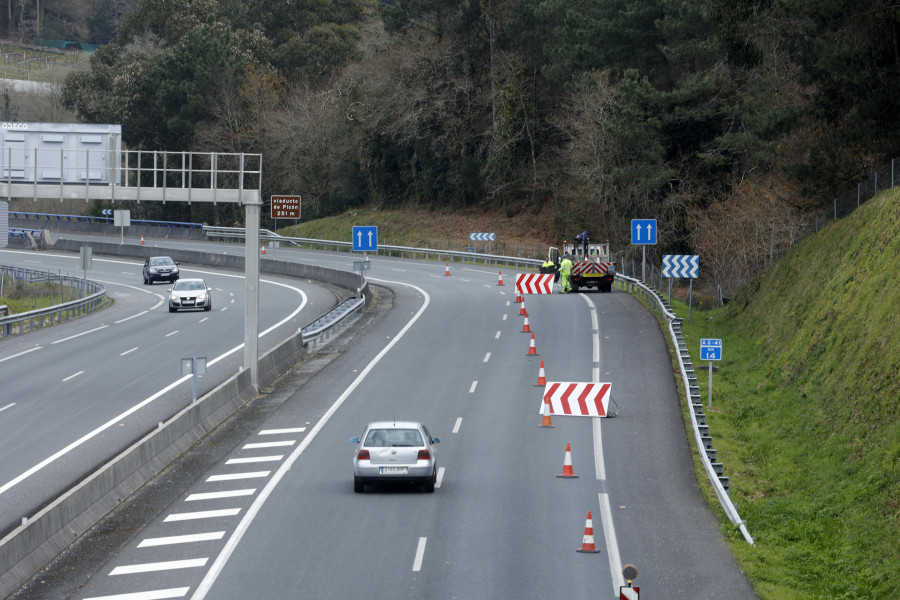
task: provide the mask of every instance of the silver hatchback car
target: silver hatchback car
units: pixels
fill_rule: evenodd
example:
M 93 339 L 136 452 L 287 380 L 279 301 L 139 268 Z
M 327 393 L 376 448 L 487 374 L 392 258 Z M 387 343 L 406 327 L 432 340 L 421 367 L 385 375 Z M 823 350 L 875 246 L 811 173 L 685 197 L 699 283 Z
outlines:
M 355 493 L 363 493 L 365 484 L 389 483 L 421 484 L 424 490 L 430 493 L 434 492 L 437 475 L 435 444 L 439 443 L 439 438 L 433 437 L 423 424 L 414 422 L 386 421 L 370 423 L 365 429 L 361 437 L 350 438 L 350 442 L 358 445 L 353 459 L 354 489 Z

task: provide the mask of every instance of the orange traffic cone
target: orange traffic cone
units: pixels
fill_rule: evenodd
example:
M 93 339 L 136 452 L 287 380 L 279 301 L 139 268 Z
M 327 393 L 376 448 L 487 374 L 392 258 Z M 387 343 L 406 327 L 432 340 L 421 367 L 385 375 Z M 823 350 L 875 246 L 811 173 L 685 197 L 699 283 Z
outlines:
M 522 298 L 521 301 L 521 305 L 519 315 L 522 316 L 527 316 L 527 312 L 525 306 L 524 298 Z
M 520 303 L 524 302 L 524 299 L 520 292 L 517 289 L 517 295 L 515 301 L 515 303 Z
M 542 409 L 542 419 L 539 427 L 554 427 L 552 423 L 551 414 L 552 411 L 550 403 L 545 400 Z
M 525 318 L 523 327 L 522 332 L 531 332 L 530 326 L 529 323 L 527 315 Z
M 265 255 L 266 254 L 265 249 L 265 245 L 264 242 L 261 246 L 261 255 Z
M 544 364 L 544 360 L 541 360 L 539 372 L 539 376 L 536 385 L 539 386 L 545 386 L 546 382 Z
M 445 276 L 450 276 L 451 274 L 450 275 L 449 263 L 446 263 Z
M 369 256 L 367 251 L 365 254 L 365 262 L 369 262 Z
M 535 345 L 534 333 L 531 334 L 530 342 L 530 346 L 527 354 L 530 355 L 538 355 Z
M 500 286 L 503 286 L 502 271 L 498 271 L 499 275 L 498 284 L 496 285 Z
M 143 234 L 141 235 L 140 244 L 143 245 L 144 243 L 144 238 Z
M 556 477 L 563 478 L 578 478 L 578 476 L 574 474 L 573 470 L 570 445 L 571 444 L 567 443 L 564 459 L 563 472 Z
M 601 551 L 596 548 L 594 541 L 591 511 L 588 511 L 587 516 L 584 533 L 582 547 L 576 552 L 591 553 L 598 553 Z

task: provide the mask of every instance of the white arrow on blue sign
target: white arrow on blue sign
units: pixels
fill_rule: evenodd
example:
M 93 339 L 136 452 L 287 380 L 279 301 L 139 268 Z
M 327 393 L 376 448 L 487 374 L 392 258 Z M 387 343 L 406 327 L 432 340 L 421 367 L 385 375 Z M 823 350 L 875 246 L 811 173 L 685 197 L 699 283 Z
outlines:
M 665 278 L 698 278 L 699 274 L 699 255 L 663 255 L 663 262 L 662 276 Z
M 631 224 L 632 239 L 631 243 L 637 245 L 655 245 L 657 242 L 657 224 L 656 219 L 632 219 Z
M 377 226 L 352 226 L 353 251 L 364 252 L 373 252 L 378 250 L 378 241 Z
M 495 233 L 470 233 L 470 241 L 495 241 Z
M 701 339 L 700 354 L 700 360 L 710 361 L 715 360 L 722 360 L 722 339 Z

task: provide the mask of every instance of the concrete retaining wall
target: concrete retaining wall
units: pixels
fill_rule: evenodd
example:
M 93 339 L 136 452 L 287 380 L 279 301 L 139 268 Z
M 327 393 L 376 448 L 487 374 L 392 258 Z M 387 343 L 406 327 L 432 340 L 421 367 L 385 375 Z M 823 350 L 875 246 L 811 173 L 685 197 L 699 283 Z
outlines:
M 248 370 L 242 370 L 137 442 L 6 536 L 0 544 L 0 597 L 7 597 L 109 512 L 255 395 Z M 187 250 L 163 249 L 146 246 L 91 242 L 94 253 L 118 256 L 142 257 L 165 254 L 180 262 L 243 270 L 243 255 L 213 254 Z M 359 274 L 301 264 L 262 259 L 260 265 L 261 272 L 311 279 L 336 285 L 356 292 L 359 282 Z M 259 358 L 258 382 L 261 387 L 268 385 L 307 354 L 299 331 Z M 55 243 L 53 249 L 77 252 L 84 243 L 64 239 Z M 368 303 L 372 299 L 367 285 L 364 291 Z

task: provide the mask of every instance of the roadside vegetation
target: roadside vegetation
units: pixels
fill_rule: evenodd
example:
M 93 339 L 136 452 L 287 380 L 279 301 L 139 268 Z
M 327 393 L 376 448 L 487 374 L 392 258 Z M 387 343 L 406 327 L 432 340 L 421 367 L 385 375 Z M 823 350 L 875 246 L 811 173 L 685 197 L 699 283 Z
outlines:
M 725 307 L 709 311 L 694 309 L 691 322 L 687 322 L 687 305 L 675 303 L 684 321 L 684 335 L 693 357 L 698 357 L 700 337 L 723 338 L 723 358 L 713 376 L 713 409 L 706 411 L 715 446 L 730 478 L 731 495 L 757 544 L 750 547 L 726 520 L 723 526 L 742 566 L 762 600 L 846 600 L 900 598 L 900 317 L 900 288 L 896 285 L 900 251 L 900 191 L 882 193 L 849 216 L 812 235 L 744 289 Z M 708 376 L 698 369 L 704 405 L 708 402 Z
M 80 298 L 79 290 L 57 283 L 20 281 L 16 282 L 5 281 L 0 292 L 0 305 L 7 305 L 10 314 L 16 314 L 49 307 Z

